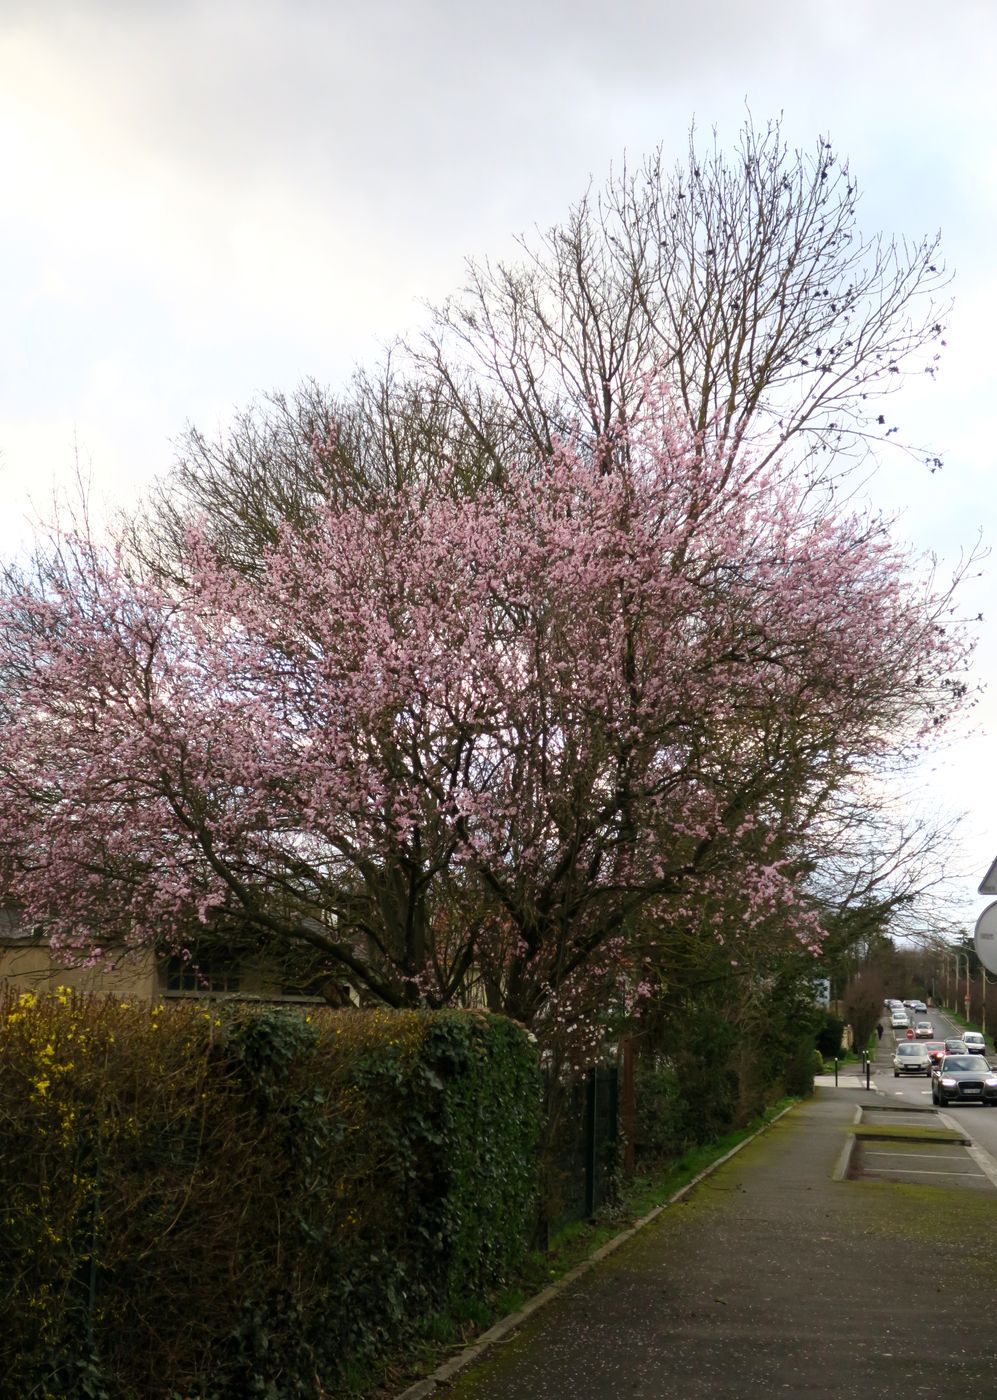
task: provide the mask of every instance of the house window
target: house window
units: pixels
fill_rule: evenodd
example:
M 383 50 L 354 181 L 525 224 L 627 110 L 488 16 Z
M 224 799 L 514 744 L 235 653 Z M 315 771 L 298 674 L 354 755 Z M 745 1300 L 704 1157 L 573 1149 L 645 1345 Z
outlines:
M 199 962 L 176 955 L 168 959 L 162 972 L 164 989 L 166 995 L 183 996 L 212 995 L 236 993 L 240 990 L 240 971 L 237 965 L 219 960 L 203 960 Z

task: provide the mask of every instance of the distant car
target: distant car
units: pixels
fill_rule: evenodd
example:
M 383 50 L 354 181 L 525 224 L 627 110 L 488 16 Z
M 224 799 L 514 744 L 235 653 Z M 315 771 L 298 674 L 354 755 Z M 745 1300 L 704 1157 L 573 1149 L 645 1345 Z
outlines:
M 946 1054 L 960 1054 L 964 1055 L 969 1053 L 965 1043 L 960 1039 L 952 1038 L 954 1039 L 948 1039 L 944 1042 Z
M 934 1029 L 932 1023 L 928 1021 L 919 1021 L 915 1023 L 914 1030 L 916 1039 L 923 1039 L 932 1040 L 934 1037 Z
M 953 1102 L 997 1105 L 997 1075 L 981 1056 L 965 1054 L 946 1055 L 932 1071 L 932 1101 L 943 1106 Z
M 931 1075 L 931 1060 L 924 1046 L 915 1042 L 904 1041 L 897 1045 L 893 1061 L 894 1069 L 894 1077 L 899 1077 L 903 1074 Z
M 923 1014 L 927 1012 L 927 1006 L 922 1000 L 916 1000 L 911 1003 L 911 1008 L 917 1013 Z
M 962 1034 L 963 1042 L 971 1053 L 975 1055 L 986 1056 L 986 1044 L 984 1036 L 980 1032 L 967 1031 Z
M 927 1053 L 932 1064 L 936 1063 L 946 1054 L 944 1042 L 938 1041 L 931 1041 L 923 1043 L 923 1047 Z
M 891 1027 L 894 1029 L 905 1029 L 909 1028 L 910 1024 L 909 1018 L 905 1012 L 894 1010 L 891 1019 Z

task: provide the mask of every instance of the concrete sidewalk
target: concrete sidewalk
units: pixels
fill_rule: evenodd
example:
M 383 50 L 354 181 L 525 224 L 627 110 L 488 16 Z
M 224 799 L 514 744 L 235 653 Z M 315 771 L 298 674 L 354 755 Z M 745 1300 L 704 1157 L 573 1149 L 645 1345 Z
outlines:
M 991 1320 L 997 1305 L 997 1193 L 875 1181 L 833 1180 L 860 1102 L 883 1105 L 884 1096 L 858 1089 L 822 1088 L 763 1133 L 695 1189 L 484 1355 L 482 1360 L 434 1393 L 457 1400 L 731 1400 L 777 1395 L 840 1398 L 898 1391 L 939 1400 L 997 1395 Z

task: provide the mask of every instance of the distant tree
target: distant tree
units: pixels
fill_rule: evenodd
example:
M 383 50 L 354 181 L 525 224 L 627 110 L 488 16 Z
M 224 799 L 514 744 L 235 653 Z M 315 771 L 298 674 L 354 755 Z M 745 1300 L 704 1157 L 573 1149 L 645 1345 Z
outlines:
M 884 1001 L 887 991 L 882 975 L 876 969 L 866 969 L 856 974 L 845 989 L 842 1001 L 846 1021 L 852 1026 L 854 1046 L 857 1052 L 864 1049 L 883 1011 Z

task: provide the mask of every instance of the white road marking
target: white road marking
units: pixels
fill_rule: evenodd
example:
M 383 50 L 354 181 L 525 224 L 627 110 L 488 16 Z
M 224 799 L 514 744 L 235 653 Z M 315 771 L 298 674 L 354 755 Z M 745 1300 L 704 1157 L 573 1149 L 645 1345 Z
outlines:
M 882 1169 L 868 1168 L 868 1174 L 908 1174 L 962 1177 L 969 1177 L 981 1179 L 987 1179 L 985 1173 L 979 1172 L 960 1172 L 930 1171 L 922 1169 L 912 1169 L 908 1170 L 900 1168 L 888 1169 Z
M 895 1152 L 879 1151 L 871 1151 L 864 1154 L 868 1156 L 876 1155 L 885 1156 L 900 1156 L 907 1160 L 918 1158 L 937 1160 L 965 1160 L 964 1154 L 907 1153 L 899 1151 Z

